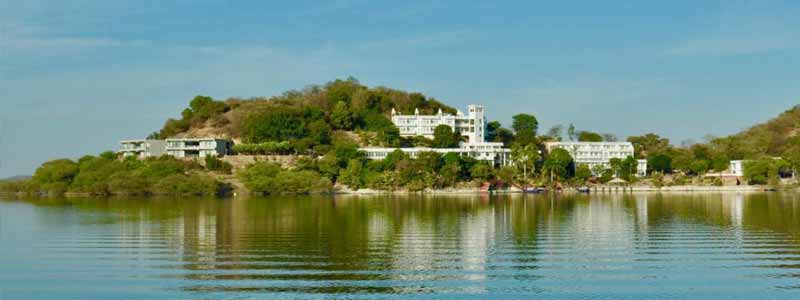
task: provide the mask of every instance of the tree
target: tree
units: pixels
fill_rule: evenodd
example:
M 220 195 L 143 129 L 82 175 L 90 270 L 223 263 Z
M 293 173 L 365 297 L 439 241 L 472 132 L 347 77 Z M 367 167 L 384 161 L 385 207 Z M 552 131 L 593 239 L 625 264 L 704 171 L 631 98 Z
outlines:
M 452 130 L 451 126 L 445 125 L 438 125 L 434 130 L 434 138 L 432 143 L 432 147 L 437 148 L 453 148 L 457 147 L 460 140 L 460 135 Z
M 603 139 L 603 141 L 610 142 L 617 142 L 618 140 L 617 136 L 613 134 L 609 133 L 606 133 L 602 135 Z
M 585 142 L 599 142 L 603 141 L 603 136 L 597 133 L 586 131 L 581 131 L 578 137 L 578 141 Z
M 581 179 L 579 180 L 585 181 L 589 179 L 592 175 L 592 171 L 587 164 L 580 164 L 576 167 L 575 176 L 575 177 Z
M 555 177 L 561 178 L 565 178 L 569 177 L 570 167 L 573 163 L 573 159 L 567 150 L 558 148 L 550 152 L 543 164 L 543 171 L 548 174 L 550 181 L 554 181 Z
M 756 160 L 749 160 L 744 162 L 743 171 L 744 172 L 743 177 L 747 180 L 749 184 L 766 184 L 769 178 L 773 175 L 771 171 L 772 159 L 770 158 L 763 158 Z
M 568 137 L 570 141 L 575 141 L 576 137 L 577 137 L 576 133 L 576 129 L 574 125 L 571 122 L 570 124 L 567 131 Z
M 390 126 L 382 129 L 378 131 L 377 138 L 379 142 L 386 146 L 395 147 L 399 145 L 401 136 L 398 128 L 394 126 Z
M 670 173 L 672 170 L 672 161 L 670 157 L 665 154 L 659 154 L 648 157 L 648 168 L 653 171 L 657 172 L 666 173 Z
M 78 164 L 68 159 L 59 159 L 46 162 L 37 169 L 32 177 L 32 181 L 40 186 L 43 190 L 50 191 L 57 193 L 62 193 L 66 191 L 73 180 L 77 175 L 79 171 Z
M 547 136 L 556 141 L 561 141 L 562 139 L 563 125 L 559 124 L 557 124 L 553 126 L 548 130 Z
M 391 170 L 395 170 L 398 162 L 411 160 L 410 159 L 409 155 L 400 149 L 397 149 L 391 152 L 385 157 L 383 161 L 384 165 L 384 169 Z
M 482 181 L 488 180 L 492 175 L 493 170 L 491 166 L 485 163 L 478 163 L 474 165 L 469 169 L 470 177 L 481 180 Z
M 352 114 L 349 109 L 347 105 L 344 101 L 340 101 L 336 103 L 330 116 L 331 122 L 334 128 L 344 130 L 349 130 L 353 128 L 353 119 Z
M 535 116 L 528 114 L 517 114 L 512 117 L 512 128 L 515 132 L 516 136 L 515 140 L 524 144 L 530 143 L 531 141 L 535 140 L 538 128 L 538 121 Z
M 783 152 L 782 156 L 789 164 L 794 172 L 797 173 L 800 169 L 800 137 L 795 137 L 794 139 L 790 140 L 789 145 L 785 151 Z
M 510 129 L 504 128 L 502 128 L 502 127 L 497 129 L 495 139 L 491 141 L 494 142 L 502 142 L 507 148 L 512 143 L 514 139 L 514 135 L 512 131 Z
M 529 169 L 531 173 L 535 171 L 535 162 L 539 159 L 539 155 L 538 150 L 534 144 L 529 144 L 525 145 L 519 144 L 515 144 L 511 150 L 511 159 L 515 164 L 517 168 L 522 168 L 523 172 L 523 190 L 527 187 L 527 176 Z
M 690 163 L 690 170 L 693 174 L 700 175 L 704 174 L 708 169 L 710 163 L 706 160 L 696 160 Z
M 486 140 L 492 142 L 490 141 L 494 141 L 497 137 L 497 130 L 501 128 L 502 127 L 499 121 L 492 121 L 487 123 L 486 130 Z
M 633 181 L 637 172 L 638 162 L 634 157 L 628 156 L 622 161 L 620 171 L 621 175 L 619 176 L 623 179 L 627 181 Z
M 615 177 L 619 177 L 620 176 L 620 172 L 622 168 L 622 159 L 618 158 L 610 158 L 609 161 L 610 168 L 612 172 Z
M 348 163 L 346 169 L 342 170 L 338 181 L 346 185 L 353 190 L 357 190 L 365 185 L 363 165 L 363 161 L 356 159 L 351 159 Z
M 669 146 L 669 140 L 665 138 L 662 138 L 656 134 L 652 133 L 650 133 L 640 136 L 631 136 L 627 138 L 627 141 L 632 143 L 634 147 L 634 151 L 637 158 L 643 158 L 653 154 L 665 152 Z

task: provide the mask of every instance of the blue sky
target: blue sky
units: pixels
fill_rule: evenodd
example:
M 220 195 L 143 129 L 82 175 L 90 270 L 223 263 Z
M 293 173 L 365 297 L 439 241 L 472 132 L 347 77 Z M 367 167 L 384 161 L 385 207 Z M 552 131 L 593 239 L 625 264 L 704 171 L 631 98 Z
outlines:
M 490 118 L 508 125 L 513 114 L 523 112 L 536 114 L 543 130 L 557 123 L 574 123 L 577 128 L 624 136 L 653 132 L 669 137 L 675 143 L 704 136 L 730 134 L 777 115 L 800 101 L 800 1 L 531 1 L 468 3 L 464 1 L 276 1 L 82 1 L 0 0 L 0 177 L 31 173 L 42 161 L 64 157 L 72 158 L 116 148 L 118 139 L 142 137 L 159 128 L 168 117 L 176 117 L 194 95 L 203 94 L 217 98 L 264 96 L 352 75 L 369 86 L 381 85 L 424 93 L 461 109 L 469 103 L 485 104 Z

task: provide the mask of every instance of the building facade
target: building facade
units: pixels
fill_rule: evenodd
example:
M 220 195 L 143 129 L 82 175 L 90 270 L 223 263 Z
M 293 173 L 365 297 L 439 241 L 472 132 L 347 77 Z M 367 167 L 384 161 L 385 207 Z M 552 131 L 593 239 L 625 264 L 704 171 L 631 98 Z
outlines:
M 510 164 L 510 149 L 504 148 L 502 143 L 486 142 L 485 137 L 486 126 L 485 107 L 481 105 L 469 105 L 467 116 L 459 111 L 456 115 L 443 113 L 440 109 L 436 115 L 420 115 L 419 110 L 415 109 L 415 115 L 406 115 L 398 114 L 393 108 L 392 113 L 392 121 L 399 130 L 402 137 L 422 136 L 433 140 L 435 128 L 440 125 L 446 125 L 466 139 L 460 143 L 458 148 L 428 148 L 424 147 L 404 148 L 379 148 L 375 147 L 359 148 L 365 152 L 369 159 L 382 160 L 390 153 L 398 149 L 415 158 L 419 152 L 436 152 L 441 154 L 456 153 L 461 156 L 474 158 L 480 161 L 486 161 L 496 166 L 502 166 Z
M 124 140 L 120 142 L 120 148 L 118 152 L 124 157 L 131 157 L 131 156 L 139 158 L 156 157 L 166 154 L 166 143 L 162 140 Z
M 613 158 L 624 159 L 634 156 L 634 148 L 631 142 L 549 142 L 545 143 L 548 153 L 556 149 L 563 149 L 570 153 L 575 162 L 576 166 L 579 164 L 587 164 L 593 172 L 598 165 L 604 168 L 610 168 L 610 160 Z M 637 176 L 646 176 L 646 172 L 647 164 L 646 160 L 637 160 Z
M 403 115 L 398 113 L 392 108 L 392 121 L 399 130 L 401 136 L 405 137 L 414 136 L 423 136 L 433 140 L 434 129 L 440 125 L 447 125 L 467 139 L 466 143 L 481 143 L 485 142 L 485 108 L 481 105 L 469 105 L 467 116 L 458 111 L 456 115 L 443 113 L 441 109 L 434 115 L 420 115 L 417 108 L 414 115 Z
M 232 144 L 231 140 L 211 138 L 183 138 L 179 139 L 166 139 L 166 151 L 168 155 L 180 158 L 193 158 L 197 157 L 202 158 L 208 156 L 222 156 L 232 154 Z
M 480 161 L 485 161 L 495 166 L 504 166 L 510 164 L 510 149 L 502 148 L 502 143 L 491 143 L 496 145 L 487 145 L 487 143 L 476 145 L 464 145 L 464 147 L 454 148 L 429 148 L 425 147 L 403 148 L 381 148 L 377 147 L 363 148 L 358 149 L 365 152 L 367 158 L 375 160 L 383 160 L 392 152 L 398 150 L 405 152 L 412 158 L 416 158 L 419 153 L 424 152 L 435 152 L 443 155 L 449 153 L 456 153 L 463 157 L 471 157 Z

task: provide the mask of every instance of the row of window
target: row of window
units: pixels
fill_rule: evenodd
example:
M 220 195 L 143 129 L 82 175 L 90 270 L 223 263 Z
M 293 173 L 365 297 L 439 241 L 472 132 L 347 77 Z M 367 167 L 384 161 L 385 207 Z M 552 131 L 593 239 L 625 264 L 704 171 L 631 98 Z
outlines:
M 606 152 L 592 152 L 578 151 L 575 156 L 582 157 L 621 157 L 623 158 L 629 156 L 633 156 L 633 152 L 628 151 L 624 152 L 618 152 L 614 151 Z

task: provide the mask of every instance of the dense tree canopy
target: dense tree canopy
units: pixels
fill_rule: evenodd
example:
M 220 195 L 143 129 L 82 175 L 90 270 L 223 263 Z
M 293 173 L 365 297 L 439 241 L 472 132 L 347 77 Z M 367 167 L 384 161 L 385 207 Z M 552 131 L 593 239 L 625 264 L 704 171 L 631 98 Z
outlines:
M 578 137 L 578 141 L 585 142 L 602 142 L 603 140 L 603 136 L 597 133 L 588 131 L 580 131 Z
M 434 130 L 434 138 L 431 146 L 435 148 L 457 148 L 460 141 L 461 135 L 453 130 L 450 126 L 446 125 L 438 125 Z
M 512 117 L 513 121 L 512 123 L 512 127 L 516 135 L 515 138 L 515 142 L 523 144 L 533 143 L 536 139 L 536 135 L 538 128 L 538 121 L 535 116 L 528 114 L 517 114 Z

